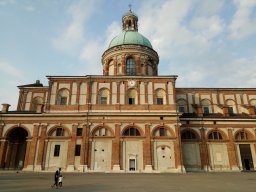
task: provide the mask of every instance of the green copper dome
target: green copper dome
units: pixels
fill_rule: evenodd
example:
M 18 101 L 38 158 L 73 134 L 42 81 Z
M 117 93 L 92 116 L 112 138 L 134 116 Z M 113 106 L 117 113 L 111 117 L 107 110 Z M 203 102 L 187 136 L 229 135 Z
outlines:
M 129 45 L 127 44 L 140 45 L 145 46 L 150 48 L 153 49 L 151 44 L 149 40 L 145 37 L 136 31 L 123 31 L 122 33 L 117 36 L 113 38 L 109 45 L 109 49 L 110 48 L 121 45 Z

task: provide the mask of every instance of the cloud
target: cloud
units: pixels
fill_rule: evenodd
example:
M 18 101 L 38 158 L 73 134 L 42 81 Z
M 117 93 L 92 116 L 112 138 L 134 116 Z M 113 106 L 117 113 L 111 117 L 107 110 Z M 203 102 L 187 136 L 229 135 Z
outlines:
M 115 21 L 113 22 L 108 26 L 105 36 L 105 47 L 108 47 L 108 45 L 114 37 L 118 35 L 119 33 L 120 35 L 121 30 L 121 26 Z
M 13 77 L 20 78 L 22 77 L 22 73 L 20 69 L 18 69 L 10 64 L 2 61 L 0 61 L 0 71 L 1 73 L 9 75 Z
M 102 70 L 103 68 L 101 62 L 101 57 L 104 51 L 107 49 L 108 45 L 112 39 L 114 37 L 120 33 L 121 29 L 121 28 L 116 21 L 113 21 L 108 27 L 104 35 L 103 39 L 98 38 L 100 37 L 95 37 L 93 40 L 87 41 L 80 54 L 80 59 L 83 63 L 87 75 L 88 74 L 102 74 Z
M 80 45 L 80 43 L 84 40 L 85 30 L 84 26 L 86 26 L 86 22 L 88 21 L 92 14 L 97 8 L 96 4 L 95 6 L 95 1 L 91 0 L 86 0 L 88 1 L 79 0 L 81 1 L 76 2 L 70 6 L 68 12 L 71 16 L 71 21 L 63 31 L 60 35 L 52 40 L 54 47 L 60 50 L 65 50 L 69 51 L 75 48 Z
M 256 71 L 255 64 L 255 58 L 251 58 L 250 54 L 245 55 L 237 50 L 238 44 L 235 44 L 227 38 L 230 28 L 225 10 L 230 6 L 225 0 L 209 1 L 203 1 L 193 0 L 195 1 L 179 0 L 161 1 L 157 3 L 149 0 L 143 4 L 139 11 L 140 16 L 139 18 L 140 30 L 142 34 L 149 38 L 154 48 L 158 53 L 160 57 L 159 70 L 159 74 L 164 73 L 175 74 L 179 75 L 176 86 L 189 87 L 255 87 L 255 75 L 250 71 Z M 241 27 L 250 23 L 251 28 L 247 34 L 244 31 L 241 36 L 253 34 L 255 25 L 252 25 L 254 21 L 251 16 L 252 10 L 256 3 L 251 1 L 237 0 L 236 2 L 239 9 L 234 16 L 233 22 L 240 17 L 237 16 L 239 10 L 246 10 L 246 18 L 237 26 Z M 251 50 L 256 48 L 250 47 Z
M 101 63 L 102 45 L 99 41 L 97 41 L 93 40 L 86 43 L 86 44 L 82 50 L 80 56 L 80 58 L 83 62 L 83 68 L 85 68 L 84 73 L 89 74 L 100 74 L 101 70 L 102 70 Z
M 234 0 L 235 4 L 237 8 L 236 13 L 235 13 L 231 23 L 229 26 L 229 33 L 231 39 L 240 39 L 245 38 L 252 35 L 256 35 L 256 18 L 252 16 L 253 11 L 255 11 L 256 7 L 256 1 L 254 0 Z
M 0 5 L 4 6 L 7 5 L 11 4 L 15 4 L 17 2 L 14 0 L 0 0 Z
M 24 7 L 25 10 L 29 12 L 34 12 L 36 10 L 35 7 L 32 6 L 32 5 L 28 5 Z

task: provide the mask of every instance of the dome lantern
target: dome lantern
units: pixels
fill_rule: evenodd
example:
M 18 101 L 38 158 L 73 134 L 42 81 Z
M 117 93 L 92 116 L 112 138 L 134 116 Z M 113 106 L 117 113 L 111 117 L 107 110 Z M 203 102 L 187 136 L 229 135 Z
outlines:
M 122 27 L 123 31 L 138 31 L 138 17 L 132 12 L 131 8 L 131 6 L 129 10 L 122 18 Z
M 103 75 L 114 75 L 137 76 L 157 76 L 158 72 L 158 68 L 159 58 L 157 52 L 153 48 L 149 40 L 138 32 L 138 17 L 134 14 L 130 8 L 126 14 L 122 18 L 122 33 L 121 33 L 112 39 L 107 50 L 103 53 L 102 58 L 103 71 Z

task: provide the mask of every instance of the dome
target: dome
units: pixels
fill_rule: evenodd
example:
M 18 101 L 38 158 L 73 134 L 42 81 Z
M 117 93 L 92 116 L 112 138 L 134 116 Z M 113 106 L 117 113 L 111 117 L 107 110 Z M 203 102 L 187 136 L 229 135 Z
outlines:
M 122 33 L 115 37 L 114 37 L 110 43 L 108 48 L 110 48 L 121 45 L 129 45 L 127 44 L 140 45 L 145 46 L 149 48 L 153 49 L 151 44 L 149 40 L 145 37 L 136 31 L 123 31 Z

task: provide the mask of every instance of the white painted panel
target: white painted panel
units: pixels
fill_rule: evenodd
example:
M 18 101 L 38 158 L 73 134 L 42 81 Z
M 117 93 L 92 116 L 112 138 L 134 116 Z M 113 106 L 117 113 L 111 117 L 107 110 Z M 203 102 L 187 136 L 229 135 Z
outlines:
M 194 95 L 195 99 L 195 104 L 200 104 L 200 100 L 199 102 L 200 97 L 199 99 L 199 94 L 197 93 Z
M 70 84 L 68 83 L 59 83 L 59 90 L 63 88 L 65 88 L 69 90 L 70 90 Z
M 143 82 L 139 84 L 140 94 L 140 102 L 141 104 L 145 104 L 145 83 Z
M 125 87 L 123 83 L 121 83 L 120 86 L 120 104 L 124 104 L 124 102 L 125 100 L 124 101 L 125 95 L 125 90 L 124 92 L 125 88 Z
M 217 104 L 217 94 L 212 94 L 212 100 L 213 104 Z
M 149 82 L 147 88 L 148 86 L 148 104 L 153 104 L 153 93 L 152 86 L 152 82 Z
M 110 89 L 110 83 L 99 83 L 99 89 L 104 88 Z

